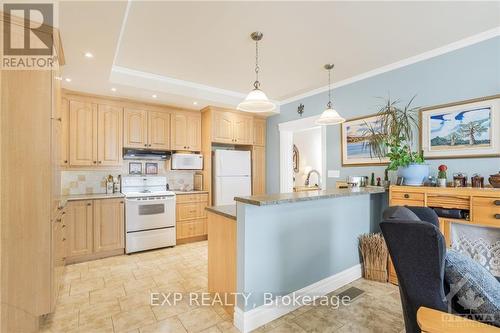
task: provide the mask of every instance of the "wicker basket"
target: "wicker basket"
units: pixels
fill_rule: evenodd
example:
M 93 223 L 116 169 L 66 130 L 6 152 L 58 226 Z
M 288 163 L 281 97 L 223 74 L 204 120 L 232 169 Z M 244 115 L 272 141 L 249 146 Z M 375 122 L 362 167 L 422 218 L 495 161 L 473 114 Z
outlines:
M 364 234 L 359 237 L 359 247 L 363 261 L 363 275 L 365 279 L 383 282 L 388 282 L 388 276 L 387 266 L 388 256 L 388 252 L 386 244 L 382 234 L 378 233 L 373 234 Z

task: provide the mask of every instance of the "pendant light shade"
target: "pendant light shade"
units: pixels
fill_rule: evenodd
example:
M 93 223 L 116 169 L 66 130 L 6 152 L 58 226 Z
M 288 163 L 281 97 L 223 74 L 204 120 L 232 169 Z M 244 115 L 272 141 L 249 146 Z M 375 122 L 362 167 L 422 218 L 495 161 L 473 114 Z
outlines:
M 320 117 L 316 122 L 319 125 L 332 125 L 339 124 L 345 122 L 345 119 L 339 115 L 339 113 L 332 107 L 331 96 L 331 71 L 335 65 L 332 64 L 327 64 L 323 67 L 328 70 L 329 76 L 329 88 L 328 93 L 329 99 L 326 110 L 322 113 Z
M 270 112 L 275 110 L 276 106 L 273 102 L 269 101 L 266 95 L 260 88 L 260 83 L 258 79 L 258 76 L 260 68 L 258 64 L 258 42 L 262 39 L 263 35 L 261 32 L 253 32 L 251 35 L 252 40 L 256 41 L 256 64 L 255 66 L 256 80 L 254 83 L 254 89 L 247 96 L 244 101 L 238 104 L 237 109 L 241 111 L 248 112 L 258 113 L 265 112 Z

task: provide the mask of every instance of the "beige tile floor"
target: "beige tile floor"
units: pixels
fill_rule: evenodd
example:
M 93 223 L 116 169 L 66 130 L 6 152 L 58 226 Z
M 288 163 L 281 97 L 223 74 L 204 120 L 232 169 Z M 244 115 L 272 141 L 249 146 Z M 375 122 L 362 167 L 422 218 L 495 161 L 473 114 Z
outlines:
M 150 292 L 207 292 L 207 242 L 199 242 L 165 249 L 109 258 L 67 266 L 56 307 L 56 311 L 43 319 L 41 332 L 46 333 L 84 332 L 89 333 L 117 333 L 121 332 L 138 333 L 153 333 L 202 332 L 221 333 L 238 332 L 232 324 L 232 318 L 219 306 L 196 306 L 184 301 L 174 306 L 166 306 L 150 305 Z M 399 332 L 404 328 L 398 291 L 395 286 L 360 279 L 343 288 L 354 286 L 367 291 L 347 306 L 342 306 L 338 309 L 322 306 L 305 306 L 256 330 L 258 332 Z

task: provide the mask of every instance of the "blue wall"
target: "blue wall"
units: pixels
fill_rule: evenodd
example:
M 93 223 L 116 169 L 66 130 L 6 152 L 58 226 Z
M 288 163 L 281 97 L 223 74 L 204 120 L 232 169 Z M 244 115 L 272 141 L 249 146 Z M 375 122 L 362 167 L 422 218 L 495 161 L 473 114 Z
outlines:
M 492 39 L 436 57 L 341 87 L 333 90 L 333 104 L 338 112 L 347 119 L 375 113 L 380 102 L 379 97 L 386 97 L 390 94 L 392 98 L 407 101 L 416 93 L 415 106 L 428 106 L 458 101 L 500 93 L 500 36 Z M 324 110 L 327 99 L 326 92 L 281 106 L 281 114 L 268 118 L 267 127 L 267 193 L 279 193 L 279 134 L 277 124 L 300 118 L 296 112 L 299 103 L 305 104 L 304 117 L 320 114 Z M 327 131 L 327 170 L 340 170 L 340 179 L 331 178 L 327 179 L 327 186 L 334 186 L 336 181 L 350 175 L 370 175 L 371 171 L 382 177 L 384 167 L 341 167 L 340 138 L 340 126 L 328 126 Z M 486 176 L 497 172 L 500 168 L 500 158 L 484 158 L 480 159 L 429 160 L 433 173 L 439 164 L 446 163 L 449 168 L 449 174 L 460 171 L 470 174 L 479 173 Z

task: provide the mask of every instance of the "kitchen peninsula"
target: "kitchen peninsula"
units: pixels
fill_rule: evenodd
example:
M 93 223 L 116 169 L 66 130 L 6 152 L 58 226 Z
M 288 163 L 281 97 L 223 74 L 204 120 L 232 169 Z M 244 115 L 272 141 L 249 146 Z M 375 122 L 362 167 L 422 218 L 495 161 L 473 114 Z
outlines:
M 247 332 L 295 309 L 298 306 L 285 306 L 278 301 L 278 306 L 268 306 L 264 301 L 264 293 L 272 293 L 273 297 L 287 295 L 293 292 L 311 295 L 324 295 L 360 277 L 361 273 L 360 259 L 358 249 L 358 236 L 364 233 L 377 231 L 383 209 L 387 206 L 386 189 L 379 187 L 369 187 L 352 189 L 336 189 L 243 197 L 236 197 L 237 206 L 208 207 L 209 268 L 209 291 L 223 293 L 244 293 L 247 300 L 241 297 L 234 303 L 226 307 L 229 313 L 234 314 L 235 324 L 242 332 Z

